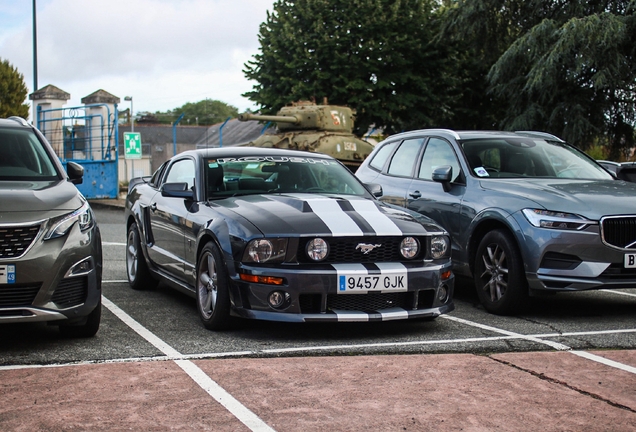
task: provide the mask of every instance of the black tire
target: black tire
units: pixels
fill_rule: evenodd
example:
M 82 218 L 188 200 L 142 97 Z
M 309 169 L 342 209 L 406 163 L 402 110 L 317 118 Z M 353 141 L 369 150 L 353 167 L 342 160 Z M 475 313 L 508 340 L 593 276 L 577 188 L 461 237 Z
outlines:
M 150 289 L 156 287 L 157 281 L 151 274 L 149 270 L 141 247 L 140 234 L 136 223 L 132 223 L 128 229 L 126 249 L 126 266 L 129 283 L 132 289 L 139 290 Z
M 101 296 L 98 304 L 93 311 L 89 314 L 85 323 L 81 325 L 60 325 L 59 328 L 60 333 L 65 337 L 74 338 L 84 338 L 93 337 L 97 332 L 99 328 L 101 319 Z
M 196 294 L 197 308 L 200 317 L 205 327 L 210 330 L 221 330 L 228 329 L 231 324 L 229 291 L 228 284 L 229 280 L 220 250 L 213 242 L 208 242 L 201 251 L 197 264 Z
M 486 234 L 479 244 L 475 258 L 474 267 L 474 283 L 479 299 L 486 310 L 491 313 L 501 315 L 513 314 L 519 311 L 524 302 L 528 297 L 527 281 L 525 276 L 522 258 L 517 246 L 512 236 L 507 230 L 497 229 Z

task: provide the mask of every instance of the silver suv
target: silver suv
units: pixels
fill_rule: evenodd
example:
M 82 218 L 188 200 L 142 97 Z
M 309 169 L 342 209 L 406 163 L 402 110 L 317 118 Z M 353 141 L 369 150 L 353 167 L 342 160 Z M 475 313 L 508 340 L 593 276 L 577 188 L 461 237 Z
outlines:
M 22 118 L 0 119 L 0 231 L 0 323 L 45 321 L 58 326 L 63 335 L 77 337 L 91 337 L 98 331 L 101 315 L 101 286 L 102 258 L 101 237 L 90 206 L 75 185 L 82 183 L 83 167 L 68 161 L 67 172 L 43 135 Z

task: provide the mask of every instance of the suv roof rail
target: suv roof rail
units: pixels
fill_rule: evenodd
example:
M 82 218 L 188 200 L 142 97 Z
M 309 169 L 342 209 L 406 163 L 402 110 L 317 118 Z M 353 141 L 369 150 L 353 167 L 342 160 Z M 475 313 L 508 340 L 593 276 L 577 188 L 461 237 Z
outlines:
M 546 133 L 547 132 L 531 131 L 515 131 L 515 133 L 522 135 L 547 139 L 553 140 L 561 142 L 565 142 L 562 139 L 552 134 Z
M 29 126 L 29 124 L 24 118 L 17 116 L 11 116 L 7 119 L 13 120 L 19 123 L 24 126 Z

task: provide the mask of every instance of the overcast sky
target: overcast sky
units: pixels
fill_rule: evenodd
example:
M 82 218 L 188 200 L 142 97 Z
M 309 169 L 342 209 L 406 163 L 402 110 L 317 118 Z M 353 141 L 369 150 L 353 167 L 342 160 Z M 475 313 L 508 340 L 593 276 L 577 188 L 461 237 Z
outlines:
M 37 42 L 38 88 L 52 84 L 71 94 L 67 107 L 81 105 L 80 99 L 102 88 L 121 99 L 120 109 L 129 108 L 129 102 L 124 101 L 125 96 L 133 96 L 134 111 L 164 111 L 207 98 L 219 100 L 236 107 L 241 111 L 255 106 L 240 94 L 252 89 L 254 83 L 246 80 L 242 71 L 244 64 L 259 52 L 258 33 L 259 25 L 266 20 L 267 11 L 271 11 L 274 0 L 37 0 Z M 32 0 L 0 0 L 0 58 L 8 61 L 23 74 L 29 93 L 33 92 L 33 59 Z

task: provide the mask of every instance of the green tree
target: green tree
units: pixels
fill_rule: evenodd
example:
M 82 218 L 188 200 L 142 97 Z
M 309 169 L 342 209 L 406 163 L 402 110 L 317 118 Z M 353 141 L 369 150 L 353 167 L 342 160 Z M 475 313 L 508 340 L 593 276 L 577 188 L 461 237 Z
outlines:
M 260 105 L 262 113 L 269 114 L 296 100 L 321 100 L 326 97 L 331 104 L 350 106 L 357 111 L 356 132 L 363 133 L 373 124 L 389 132 L 444 125 L 453 117 L 448 101 L 453 99 L 461 82 L 450 71 L 453 65 L 452 52 L 447 42 L 438 40 L 437 1 L 430 0 L 278 0 L 259 29 L 260 53 L 245 65 L 244 73 L 247 78 L 256 82 L 252 90 L 243 95 Z
M 28 91 L 22 74 L 5 59 L 0 62 L 0 118 L 5 118 L 11 116 L 19 116 L 26 119 L 29 115 L 29 105 L 24 102 L 26 98 Z
M 482 66 L 475 79 L 486 91 L 483 95 L 484 99 L 492 102 L 488 111 L 498 118 L 497 126 L 506 129 L 532 129 L 548 131 L 584 148 L 598 143 L 608 145 L 611 157 L 617 157 L 621 150 L 633 146 L 636 102 L 636 63 L 633 38 L 636 33 L 636 0 L 551 1 L 547 0 L 461 0 L 450 3 L 445 18 L 445 34 L 466 43 L 467 51 L 472 52 L 475 63 L 481 62 Z
M 178 108 L 171 111 L 175 119 L 183 113 L 186 114 L 181 122 L 188 122 L 189 124 L 210 125 L 225 121 L 229 117 L 234 118 L 238 116 L 238 109 L 223 102 L 206 98 L 201 101 L 193 103 L 189 102 Z
M 229 117 L 234 118 L 238 116 L 238 108 L 220 101 L 207 98 L 198 102 L 189 102 L 180 107 L 164 112 L 157 111 L 153 114 L 147 114 L 144 121 L 157 121 L 160 123 L 171 123 L 177 120 L 180 115 L 185 114 L 180 124 L 201 125 L 210 125 L 223 122 Z

